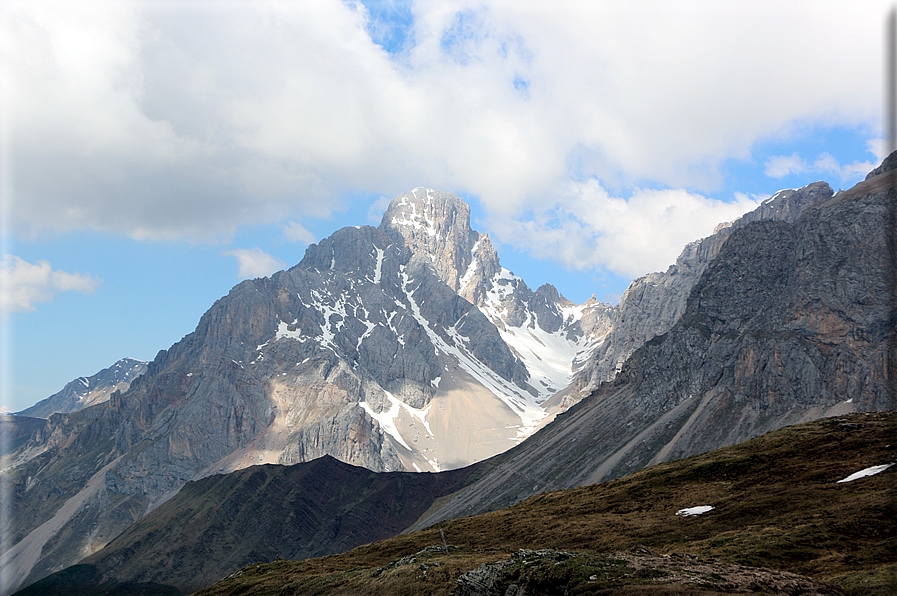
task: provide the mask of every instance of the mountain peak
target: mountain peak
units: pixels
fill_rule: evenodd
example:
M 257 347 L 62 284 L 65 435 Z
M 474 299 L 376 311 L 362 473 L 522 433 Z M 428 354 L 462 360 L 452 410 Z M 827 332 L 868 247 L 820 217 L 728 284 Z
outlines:
M 471 262 L 471 250 L 481 235 L 470 228 L 470 206 L 456 194 L 422 187 L 418 187 L 393 199 L 385 212 L 379 229 L 409 247 L 416 256 L 428 259 L 442 279 L 455 291 L 459 289 L 461 279 Z
M 866 176 L 865 180 L 869 180 L 874 177 L 892 170 L 897 169 L 897 151 L 894 151 L 886 157 L 878 167 L 874 169 Z

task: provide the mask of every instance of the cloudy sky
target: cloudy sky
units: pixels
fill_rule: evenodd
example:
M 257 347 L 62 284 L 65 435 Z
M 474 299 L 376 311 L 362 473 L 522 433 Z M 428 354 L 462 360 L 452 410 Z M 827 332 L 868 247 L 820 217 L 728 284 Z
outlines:
M 390 198 L 419 185 L 453 191 L 472 203 L 475 229 L 491 234 L 504 264 L 534 287 L 548 281 L 577 303 L 592 295 L 614 303 L 632 278 L 669 266 L 684 245 L 750 209 L 777 190 L 824 179 L 836 189 L 853 185 L 882 160 L 883 39 L 888 2 L 806 1 L 432 1 L 70 1 L 6 0 L 0 7 L 0 190 L 2 194 L 2 277 L 3 393 L 0 404 L 15 412 L 51 394 L 79 375 L 90 375 L 126 356 L 149 360 L 193 329 L 202 313 L 241 279 L 266 275 L 299 262 L 307 245 L 346 225 L 376 224 Z

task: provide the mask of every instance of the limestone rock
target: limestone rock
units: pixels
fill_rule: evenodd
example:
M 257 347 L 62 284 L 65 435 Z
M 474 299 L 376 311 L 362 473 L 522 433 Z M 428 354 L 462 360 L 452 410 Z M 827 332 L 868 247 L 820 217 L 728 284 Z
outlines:
M 693 287 L 679 320 L 665 333 L 648 340 L 630 356 L 612 382 L 601 383 L 594 392 L 561 415 L 515 451 L 501 456 L 493 471 L 466 488 L 419 522 L 415 529 L 446 519 L 507 507 L 537 493 L 622 477 L 646 466 L 723 447 L 787 425 L 850 412 L 891 410 L 896 407 L 892 391 L 893 367 L 889 351 L 894 342 L 891 234 L 888 209 L 897 199 L 890 173 L 884 173 L 804 208 L 794 222 L 761 220 L 734 229 Z
M 102 407 L 51 416 L 11 455 L 10 481 L 16 497 L 11 504 L 19 556 L 7 559 L 8 577 L 35 579 L 58 566 L 74 563 L 171 497 L 188 481 L 264 463 L 294 464 L 328 456 L 375 471 L 436 471 L 464 466 L 509 449 L 534 432 L 547 417 L 546 399 L 566 387 L 574 369 L 574 356 L 589 347 L 590 331 L 583 321 L 599 326 L 601 306 L 576 307 L 548 285 L 532 293 L 522 280 L 502 269 L 488 238 L 470 229 L 468 206 L 455 195 L 418 188 L 392 201 L 380 227 L 345 228 L 309 247 L 302 261 L 288 270 L 238 284 L 203 315 L 194 332 L 158 355 L 128 387 L 114 392 Z M 50 518 L 60 521 L 51 532 L 36 532 Z M 567 350 L 558 358 L 553 357 L 558 345 Z
M 713 235 L 688 244 L 668 271 L 651 273 L 633 281 L 624 293 L 613 317 L 612 328 L 604 341 L 577 377 L 575 385 L 578 395 L 585 395 L 596 387 L 600 382 L 612 379 L 619 371 L 626 359 L 639 347 L 652 338 L 667 332 L 683 314 L 689 295 L 710 262 L 714 259 L 733 232 L 755 221 L 794 221 L 809 207 L 831 198 L 834 192 L 826 182 L 817 182 L 800 189 L 779 191 L 753 211 L 730 223 L 718 226 Z

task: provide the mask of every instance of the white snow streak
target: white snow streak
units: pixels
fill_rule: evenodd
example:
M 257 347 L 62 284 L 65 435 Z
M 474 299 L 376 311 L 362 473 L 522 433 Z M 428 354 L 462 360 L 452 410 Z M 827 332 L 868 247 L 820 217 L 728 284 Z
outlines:
M 411 281 L 402 269 L 403 289 L 408 298 L 412 313 L 427 333 L 434 346 L 447 355 L 454 356 L 460 366 L 483 386 L 508 405 L 521 419 L 522 427 L 518 432 L 518 438 L 525 438 L 547 414 L 538 404 L 534 402 L 529 394 L 512 383 L 503 378 L 478 360 L 463 347 L 468 339 L 460 335 L 455 327 L 448 328 L 447 331 L 454 344 L 449 343 L 433 330 L 421 312 L 417 303 L 408 287 Z
M 879 474 L 895 464 L 891 463 L 870 467 L 856 472 L 841 480 L 837 481 L 837 483 L 845 483 L 850 482 L 869 476 Z
M 710 511 L 714 509 L 714 506 L 704 505 L 702 506 L 697 506 L 689 508 L 682 509 L 676 512 L 676 515 L 685 517 L 692 516 L 696 516 Z
M 404 441 L 396 424 L 396 420 L 400 413 L 400 408 L 403 408 L 409 414 L 420 419 L 428 433 L 433 436 L 432 430 L 425 418 L 431 406 L 422 410 L 414 408 L 406 404 L 395 397 L 387 391 L 384 392 L 391 404 L 390 409 L 379 413 L 374 412 L 367 402 L 359 402 L 358 405 L 364 409 L 369 415 L 369 416 L 377 421 L 383 430 L 403 446 L 410 451 L 415 451 Z
M 504 267 L 492 280 L 492 286 L 487 293 L 483 311 L 495 324 L 502 338 L 515 352 L 523 362 L 530 374 L 530 385 L 540 393 L 536 403 L 541 403 L 558 391 L 568 386 L 572 379 L 574 362 L 581 359 L 596 347 L 584 335 L 575 341 L 566 336 L 566 327 L 580 319 L 584 310 L 583 305 L 561 309 L 565 322 L 557 332 L 549 333 L 540 327 L 535 315 L 528 312 L 526 320 L 520 327 L 512 327 L 503 320 L 507 313 L 502 304 L 503 300 L 514 292 L 517 283 L 523 282 Z
M 382 272 L 382 264 L 384 256 L 384 251 L 380 249 L 375 247 L 377 254 L 377 258 L 375 274 L 373 281 L 373 283 L 378 284 L 380 283 Z

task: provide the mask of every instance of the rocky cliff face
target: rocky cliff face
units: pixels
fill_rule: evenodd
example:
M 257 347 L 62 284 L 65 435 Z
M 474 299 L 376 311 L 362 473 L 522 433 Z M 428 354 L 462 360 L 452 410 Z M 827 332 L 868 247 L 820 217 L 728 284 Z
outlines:
M 80 377 L 68 383 L 62 390 L 26 409 L 16 413 L 16 415 L 47 419 L 53 412 L 66 413 L 73 412 L 92 405 L 108 401 L 112 393 L 126 391 L 129 387 L 131 382 L 146 371 L 147 363 L 142 361 L 129 358 L 125 358 L 89 377 Z
M 619 311 L 593 300 L 577 307 L 547 285 L 534 291 L 501 265 L 489 238 L 469 228 L 469 209 L 455 196 L 420 188 L 394 199 L 379 227 L 345 228 L 310 248 L 299 265 L 266 278 L 242 282 L 209 309 L 194 332 L 158 356 L 125 392 L 113 392 L 108 402 L 67 414 L 54 414 L 1 463 L 13 498 L 2 504 L 13 529 L 1 572 L 5 591 L 90 555 L 135 521 L 173 496 L 186 482 L 262 463 L 294 464 L 328 455 L 375 471 L 451 469 L 500 453 L 498 467 L 428 517 L 428 521 L 504 506 L 537 492 L 619 476 L 643 465 L 728 444 L 778 426 L 839 411 L 883 408 L 888 399 L 884 381 L 888 332 L 887 239 L 885 222 L 887 201 L 893 198 L 888 171 L 833 197 L 826 184 L 778 194 L 755 214 L 784 221 L 742 222 L 692 246 L 658 284 L 635 283 Z M 603 374 L 595 363 L 614 363 L 647 339 L 614 379 L 523 444 L 517 444 L 550 419 L 552 408 L 562 409 L 573 374 L 598 345 L 585 387 Z M 660 314 L 638 313 L 649 305 Z
M 470 229 L 468 205 L 453 195 L 418 188 L 392 201 L 380 227 L 346 228 L 309 247 L 303 260 L 292 269 L 239 284 L 205 313 L 194 332 L 156 357 L 126 391 L 113 392 L 108 402 L 75 412 L 51 415 L 30 441 L 5 458 L 5 467 L 14 495 L 7 509 L 17 531 L 3 570 L 11 585 L 41 577 L 60 565 L 71 564 L 100 548 L 123 529 L 172 496 L 188 481 L 261 463 L 292 464 L 328 456 L 375 471 L 435 471 L 460 467 L 504 451 L 521 441 L 549 418 L 547 400 L 570 383 L 576 355 L 586 353 L 602 327 L 604 307 L 593 301 L 577 308 L 548 285 L 532 293 L 523 281 L 502 268 L 488 238 Z
M 380 229 L 410 248 L 418 259 L 431 263 L 441 279 L 459 295 L 475 305 L 497 328 L 503 340 L 528 369 L 530 391 L 539 405 L 559 393 L 565 393 L 571 382 L 571 375 L 581 367 L 610 330 L 614 308 L 593 298 L 581 305 L 576 305 L 562 296 L 548 283 L 533 292 L 523 280 L 501 266 L 497 253 L 488 236 L 471 230 L 469 226 L 470 207 L 453 194 L 419 188 L 394 199 L 383 217 Z M 555 400 L 546 407 L 556 412 Z
M 634 280 L 624 293 L 613 315 L 612 323 L 604 341 L 596 350 L 574 382 L 574 396 L 584 396 L 597 387 L 599 383 L 612 379 L 632 353 L 647 341 L 670 330 L 683 314 L 690 293 L 708 266 L 734 231 L 758 221 L 780 221 L 793 222 L 809 207 L 830 198 L 834 193 L 826 182 L 816 182 L 800 189 L 782 190 L 762 203 L 757 209 L 732 222 L 719 225 L 712 235 L 688 244 L 667 272 L 655 272 Z
M 495 459 L 496 468 L 414 526 L 420 529 L 436 521 L 501 508 L 540 492 L 620 477 L 650 464 L 683 457 L 734 443 L 786 425 L 847 412 L 895 409 L 897 404 L 888 384 L 895 374 L 888 353 L 894 342 L 893 256 L 889 209 L 897 200 L 893 169 L 875 175 L 850 190 L 814 202 L 794 221 L 758 221 L 734 229 L 693 287 L 680 319 L 664 334 L 650 340 L 632 354 L 613 381 L 605 384 L 521 445 Z

